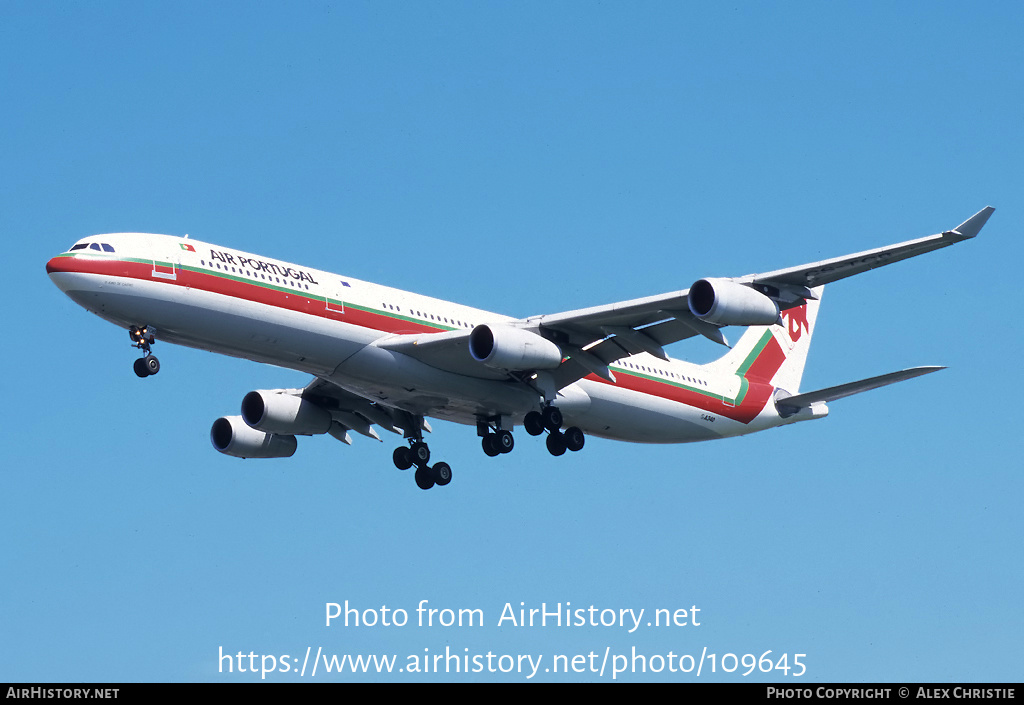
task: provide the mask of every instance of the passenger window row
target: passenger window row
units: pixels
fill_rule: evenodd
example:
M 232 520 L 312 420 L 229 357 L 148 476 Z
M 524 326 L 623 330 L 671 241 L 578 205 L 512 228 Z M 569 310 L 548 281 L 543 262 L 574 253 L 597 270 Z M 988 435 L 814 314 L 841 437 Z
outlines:
M 284 285 L 289 285 L 293 288 L 309 290 L 309 285 L 304 283 L 298 283 L 285 277 L 283 278 L 239 267 L 230 266 L 226 264 L 222 266 L 220 263 L 214 262 L 206 263 L 205 260 L 201 260 L 201 266 L 213 268 L 236 274 L 243 274 L 253 279 L 260 279 Z

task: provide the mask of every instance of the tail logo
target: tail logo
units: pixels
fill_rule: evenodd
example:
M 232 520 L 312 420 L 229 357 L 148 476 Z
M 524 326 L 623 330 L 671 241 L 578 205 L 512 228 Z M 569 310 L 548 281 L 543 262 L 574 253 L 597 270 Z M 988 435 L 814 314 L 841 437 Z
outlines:
M 795 343 L 801 338 L 804 331 L 809 331 L 809 324 L 807 318 L 807 304 L 786 310 L 781 312 L 782 319 L 786 319 L 788 326 L 788 334 L 791 340 Z

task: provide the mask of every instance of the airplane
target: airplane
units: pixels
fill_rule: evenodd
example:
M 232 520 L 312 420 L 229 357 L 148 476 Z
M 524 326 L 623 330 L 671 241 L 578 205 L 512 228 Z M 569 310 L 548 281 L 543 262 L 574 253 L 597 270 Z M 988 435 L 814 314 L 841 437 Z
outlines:
M 825 284 L 976 237 L 995 209 L 986 207 L 952 230 L 880 248 L 760 274 L 697 280 L 689 289 L 571 311 L 516 318 L 178 236 L 138 233 L 115 233 L 86 237 L 47 262 L 46 270 L 53 283 L 83 308 L 124 329 L 142 354 L 133 365 L 140 379 L 161 371 L 151 347 L 159 340 L 301 371 L 314 377 L 304 388 L 250 391 L 242 400 L 240 415 L 224 416 L 213 422 L 210 435 L 215 450 L 238 458 L 282 458 L 295 454 L 298 436 L 327 434 L 349 445 L 353 433 L 381 440 L 376 427 L 404 438 L 393 454 L 394 465 L 402 471 L 415 467 L 415 483 L 424 490 L 449 484 L 453 474 L 447 462 L 433 462 L 423 433 L 431 430 L 428 417 L 476 427 L 484 453 L 492 457 L 513 451 L 516 425 L 534 437 L 546 434 L 546 447 L 553 456 L 582 450 L 587 436 L 642 443 L 683 443 L 738 436 L 828 415 L 828 402 L 944 369 L 936 366 L 915 367 L 810 392 L 800 392 L 800 384 Z M 700 335 L 729 348 L 718 360 L 699 365 L 668 357 L 665 346 Z M 747 328 L 731 347 L 722 329 L 730 325 Z

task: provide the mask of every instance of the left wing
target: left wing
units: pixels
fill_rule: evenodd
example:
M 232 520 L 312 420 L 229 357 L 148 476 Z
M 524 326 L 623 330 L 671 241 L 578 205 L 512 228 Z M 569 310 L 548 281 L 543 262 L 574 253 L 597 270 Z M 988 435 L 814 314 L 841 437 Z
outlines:
M 663 346 L 698 335 L 729 345 L 720 328 L 730 325 L 768 325 L 781 321 L 781 312 L 816 298 L 813 288 L 882 266 L 930 252 L 975 237 L 995 210 L 988 206 L 952 230 L 922 238 L 795 267 L 731 278 L 701 279 L 688 289 L 605 305 L 552 314 L 534 316 L 500 325 L 528 333 L 556 345 L 562 355 L 544 358 L 546 365 L 486 366 L 471 351 L 471 339 L 477 330 L 391 336 L 377 343 L 380 347 L 407 354 L 435 367 L 483 378 L 502 379 L 513 373 L 548 369 L 559 389 L 592 373 L 614 380 L 608 365 L 619 359 L 643 352 L 668 360 Z M 509 337 L 522 344 L 522 333 Z
M 313 402 L 330 413 L 333 420 L 329 433 L 345 443 L 352 443 L 347 432 L 352 431 L 377 440 L 382 440 L 373 427 L 378 426 L 387 431 L 401 435 L 409 436 L 418 427 L 429 432 L 430 428 L 425 420 L 399 408 L 386 406 L 377 402 L 372 402 L 360 396 L 347 391 L 327 380 L 314 378 L 303 390 L 293 390 L 304 399 Z M 279 390 L 285 392 L 290 390 Z

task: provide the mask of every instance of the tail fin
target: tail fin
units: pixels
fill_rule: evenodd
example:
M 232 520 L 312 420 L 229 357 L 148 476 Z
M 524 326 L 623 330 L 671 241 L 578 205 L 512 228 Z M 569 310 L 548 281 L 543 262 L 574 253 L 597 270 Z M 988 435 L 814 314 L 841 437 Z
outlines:
M 721 358 L 706 365 L 710 372 L 721 374 L 736 374 L 746 378 L 768 382 L 793 394 L 798 392 L 816 322 L 817 314 L 824 285 L 811 290 L 817 298 L 807 300 L 804 305 L 782 311 L 782 325 L 750 326 L 731 350 Z

